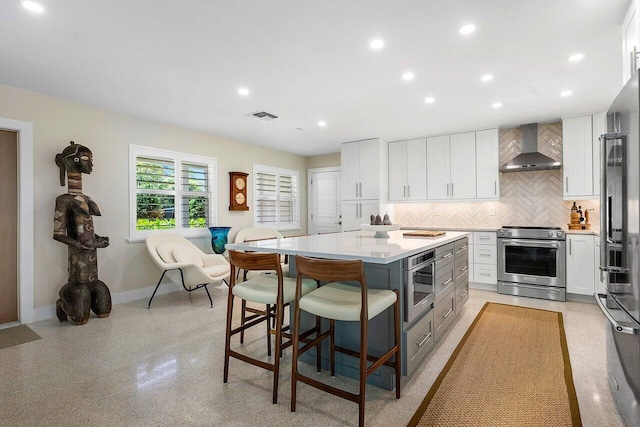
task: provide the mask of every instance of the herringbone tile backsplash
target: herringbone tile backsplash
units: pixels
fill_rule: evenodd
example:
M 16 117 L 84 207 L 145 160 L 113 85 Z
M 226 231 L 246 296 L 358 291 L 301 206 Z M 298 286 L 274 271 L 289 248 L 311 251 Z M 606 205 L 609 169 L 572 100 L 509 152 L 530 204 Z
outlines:
M 569 221 L 570 209 L 573 203 L 562 199 L 562 170 L 507 173 L 500 173 L 500 202 L 403 203 L 397 203 L 394 207 L 394 222 L 406 226 L 440 227 L 499 228 L 504 225 L 557 226 L 566 228 Z M 538 142 L 540 152 L 558 160 L 562 160 L 562 123 L 552 123 L 538 126 Z M 500 164 L 504 164 L 521 152 L 521 140 L 520 129 L 500 130 Z M 584 209 L 594 209 L 590 213 L 590 221 L 593 229 L 597 229 L 599 222 L 599 200 L 582 200 L 576 202 Z

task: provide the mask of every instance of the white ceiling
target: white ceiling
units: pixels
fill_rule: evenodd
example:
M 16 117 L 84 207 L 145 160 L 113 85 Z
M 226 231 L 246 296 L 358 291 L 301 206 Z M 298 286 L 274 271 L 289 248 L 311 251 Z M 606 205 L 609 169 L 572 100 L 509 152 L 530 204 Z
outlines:
M 313 155 L 339 151 L 339 143 L 378 136 L 388 141 L 496 126 L 509 127 L 531 122 L 548 122 L 564 116 L 593 112 L 608 106 L 621 87 L 621 23 L 629 0 L 274 0 L 270 1 L 248 0 L 38 0 L 47 9 L 40 16 L 26 11 L 17 0 L 3 0 L 0 4 L 0 83 L 304 155 Z M 245 114 L 262 109 L 282 117 L 274 122 L 261 123 Z M 472 36 L 462 37 L 456 30 L 468 21 L 478 25 Z M 376 36 L 385 40 L 384 49 L 371 51 L 368 44 Z M 580 63 L 570 63 L 566 58 L 577 51 L 587 55 Z M 410 84 L 400 78 L 405 70 L 412 70 L 416 76 Z M 493 82 L 480 84 L 479 77 L 486 72 L 496 76 Z M 248 98 L 237 95 L 240 85 L 252 90 Z M 564 89 L 573 90 L 573 96 L 564 99 L 558 95 Z M 437 98 L 431 106 L 423 102 L 427 94 Z M 497 100 L 505 105 L 497 111 L 490 106 Z M 316 126 L 320 119 L 327 121 L 326 128 Z

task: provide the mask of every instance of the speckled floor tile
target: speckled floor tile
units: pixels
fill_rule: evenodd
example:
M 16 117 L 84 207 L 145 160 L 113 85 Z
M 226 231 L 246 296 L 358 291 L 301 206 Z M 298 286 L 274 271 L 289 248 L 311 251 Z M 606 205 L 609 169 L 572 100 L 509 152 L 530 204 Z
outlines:
M 291 350 L 286 350 L 282 360 L 279 399 L 277 406 L 271 403 L 271 373 L 232 358 L 228 385 L 222 383 L 226 290 L 212 290 L 215 307 L 210 309 L 205 293 L 194 293 L 191 300 L 186 292 L 156 296 L 152 309 L 146 310 L 146 300 L 114 306 L 111 317 L 104 319 L 91 318 L 85 327 L 58 323 L 55 319 L 30 325 L 43 339 L 0 350 L 0 426 L 53 426 L 86 425 L 117 426 L 238 426 L 271 425 L 341 426 L 357 424 L 357 405 L 299 383 L 297 413 L 290 413 L 290 380 Z M 575 384 L 584 426 L 621 426 L 606 379 L 605 320 L 595 305 L 570 302 L 562 303 L 500 295 L 489 291 L 471 290 L 470 300 L 445 336 L 439 341 L 411 379 L 403 383 L 402 398 L 396 401 L 394 393 L 372 387 L 367 388 L 366 423 L 372 426 L 395 426 L 406 425 L 458 343 L 485 302 L 492 301 L 559 311 L 563 313 Z M 248 333 L 243 351 L 267 358 L 262 327 Z M 340 377 L 332 378 L 325 372 L 317 375 L 314 368 L 303 366 L 306 372 L 334 385 L 356 391 L 357 382 Z

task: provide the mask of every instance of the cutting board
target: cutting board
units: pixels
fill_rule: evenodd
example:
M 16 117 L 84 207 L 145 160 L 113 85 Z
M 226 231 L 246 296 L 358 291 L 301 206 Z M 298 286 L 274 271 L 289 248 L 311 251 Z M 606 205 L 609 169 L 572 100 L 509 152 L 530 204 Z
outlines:
M 446 233 L 447 232 L 443 231 L 421 230 L 417 231 L 415 231 L 407 232 L 403 233 L 404 236 L 409 237 L 436 237 L 445 235 Z

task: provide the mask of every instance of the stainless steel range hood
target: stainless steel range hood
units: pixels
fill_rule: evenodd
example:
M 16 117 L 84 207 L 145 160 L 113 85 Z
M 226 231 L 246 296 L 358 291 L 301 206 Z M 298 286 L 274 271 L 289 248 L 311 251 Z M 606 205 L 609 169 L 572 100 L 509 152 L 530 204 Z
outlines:
M 560 169 L 561 163 L 539 152 L 537 144 L 537 132 L 538 126 L 535 122 L 534 124 L 527 124 L 520 127 L 522 138 L 522 149 L 520 154 L 510 161 L 503 165 L 500 169 L 501 172 L 515 172 L 524 171 L 551 170 Z

